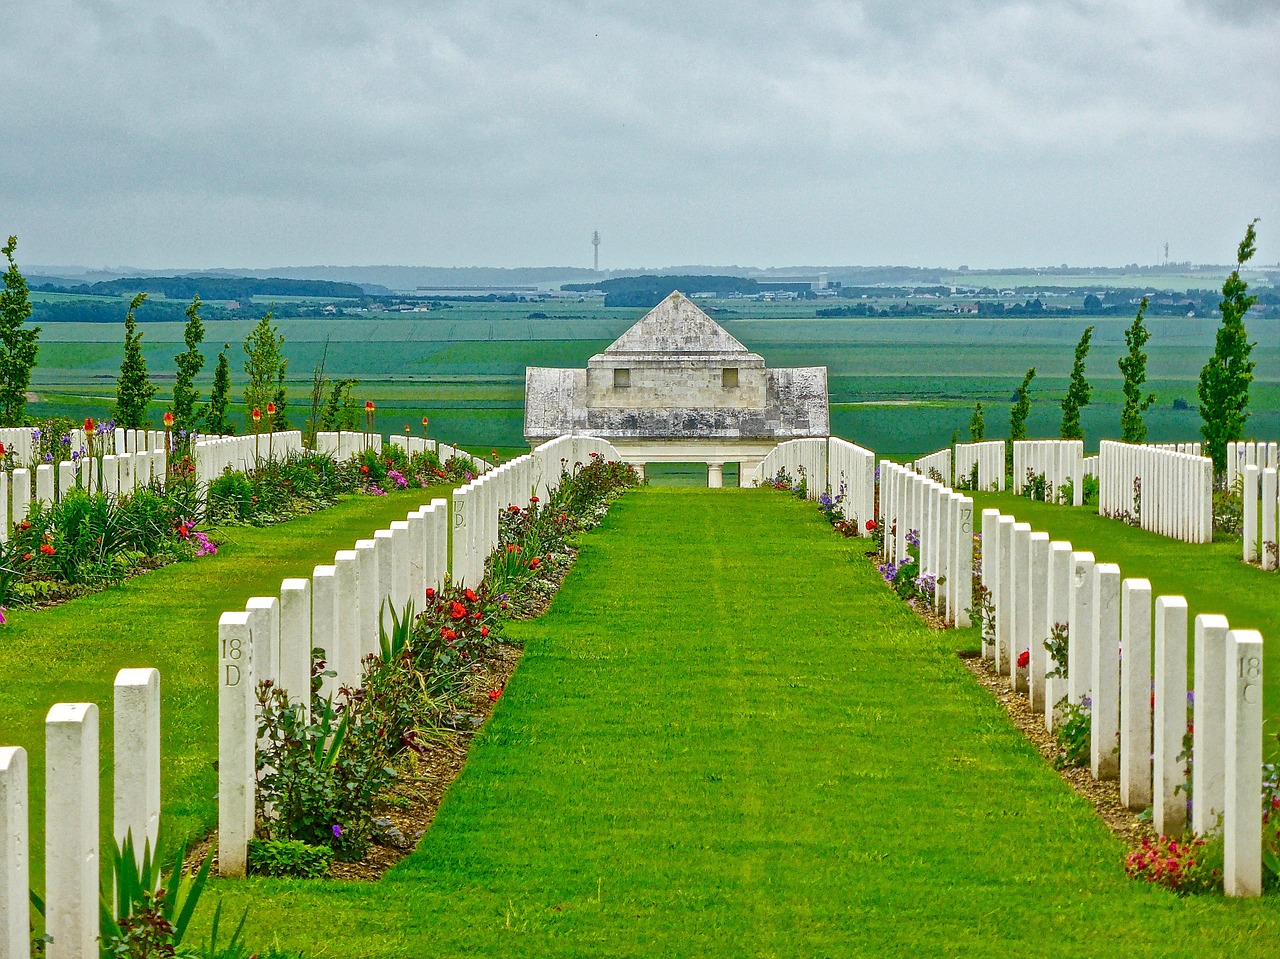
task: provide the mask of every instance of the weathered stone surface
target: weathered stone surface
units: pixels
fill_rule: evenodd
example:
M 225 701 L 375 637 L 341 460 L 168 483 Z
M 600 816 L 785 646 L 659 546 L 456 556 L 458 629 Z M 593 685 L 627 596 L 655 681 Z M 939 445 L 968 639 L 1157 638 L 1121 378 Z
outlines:
M 601 354 L 592 357 L 586 370 L 527 368 L 525 435 L 532 444 L 577 431 L 604 438 L 669 439 L 724 439 L 817 437 L 829 434 L 829 410 L 825 367 L 768 370 L 759 354 L 753 354 L 678 291 L 663 301 Z

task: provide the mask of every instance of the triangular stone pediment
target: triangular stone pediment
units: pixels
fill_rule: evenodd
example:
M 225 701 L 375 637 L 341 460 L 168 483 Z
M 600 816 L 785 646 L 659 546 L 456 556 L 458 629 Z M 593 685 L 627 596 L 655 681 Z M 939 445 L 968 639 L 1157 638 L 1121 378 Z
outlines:
M 682 293 L 674 291 L 606 349 L 605 355 L 622 353 L 713 354 L 750 353 L 745 347 Z

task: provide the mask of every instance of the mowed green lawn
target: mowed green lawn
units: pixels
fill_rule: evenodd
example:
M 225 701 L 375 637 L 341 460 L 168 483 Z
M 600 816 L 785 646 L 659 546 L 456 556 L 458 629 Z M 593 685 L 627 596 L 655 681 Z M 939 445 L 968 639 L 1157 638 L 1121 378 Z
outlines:
M 1277 902 L 1179 898 L 1123 876 L 1121 844 L 1025 741 L 955 656 L 956 634 L 930 631 L 887 591 L 856 545 L 833 535 L 810 505 L 767 491 L 648 488 L 625 497 L 592 535 L 548 614 L 515 630 L 527 652 L 418 851 L 377 885 L 251 879 L 216 883 L 228 906 L 251 905 L 249 929 L 256 948 L 276 941 L 315 956 L 994 956 L 1271 956 L 1280 933 Z
M 332 562 L 336 550 L 345 549 L 434 497 L 449 495 L 445 487 L 372 497 L 352 497 L 327 510 L 269 529 L 229 528 L 213 534 L 223 542 L 216 556 L 170 565 L 92 596 L 46 610 L 9 610 L 7 626 L 0 627 L 0 671 L 5 677 L 3 706 L 0 710 L 0 745 L 23 745 L 29 754 L 30 815 L 33 849 L 42 848 L 44 797 L 44 719 L 54 702 L 93 702 L 99 705 L 102 773 L 103 842 L 110 842 L 112 778 L 112 707 L 114 674 L 124 667 L 154 667 L 160 671 L 162 699 L 162 794 L 166 831 L 180 839 L 199 838 L 216 825 L 217 622 L 222 611 L 242 608 L 250 596 L 278 596 L 282 578 L 309 576 L 315 565 Z M 41 884 L 42 855 L 32 856 L 36 886 Z
M 1076 508 L 1037 503 L 1012 494 L 976 493 L 975 512 L 994 507 L 1032 525 L 1033 530 L 1048 532 L 1052 539 L 1069 541 L 1076 550 L 1093 552 L 1096 561 L 1119 564 L 1123 578 L 1149 578 L 1155 595 L 1182 595 L 1187 599 L 1192 623 L 1197 614 L 1224 614 L 1234 628 L 1258 629 L 1264 637 L 1264 712 L 1273 719 L 1280 717 L 1280 575 L 1243 564 L 1241 544 L 1236 538 L 1208 544 L 1188 544 L 1097 515 L 1096 507 Z M 1276 753 L 1274 735 L 1268 740 L 1268 752 Z

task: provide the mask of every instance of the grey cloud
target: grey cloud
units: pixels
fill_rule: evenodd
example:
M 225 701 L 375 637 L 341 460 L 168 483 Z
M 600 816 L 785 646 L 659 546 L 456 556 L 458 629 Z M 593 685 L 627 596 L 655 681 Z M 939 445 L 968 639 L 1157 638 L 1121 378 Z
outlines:
M 0 205 L 32 255 L 48 261 L 245 265 L 317 262 L 521 263 L 583 261 L 590 229 L 601 227 L 609 262 L 1116 262 L 1146 258 L 1165 237 L 1189 259 L 1222 259 L 1246 217 L 1270 221 L 1280 212 L 1280 19 L 1263 3 L 1060 0 L 1056 2 L 784 2 L 735 5 L 471 2 L 207 2 L 178 5 L 57 1 L 14 6 L 0 42 L 0 82 L 14 105 L 0 137 Z

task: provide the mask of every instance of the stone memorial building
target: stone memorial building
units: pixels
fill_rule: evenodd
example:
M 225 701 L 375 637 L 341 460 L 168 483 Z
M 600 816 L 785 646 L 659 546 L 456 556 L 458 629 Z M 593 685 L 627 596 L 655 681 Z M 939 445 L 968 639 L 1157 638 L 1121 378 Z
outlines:
M 724 463 L 738 463 L 740 482 L 749 486 L 766 454 L 781 441 L 830 434 L 826 367 L 767 369 L 761 356 L 751 352 L 680 292 L 674 292 L 582 369 L 526 368 L 525 437 L 532 447 L 558 436 L 576 433 L 609 440 L 627 462 L 642 470 L 647 462 L 706 462 L 709 487 L 722 486 Z

